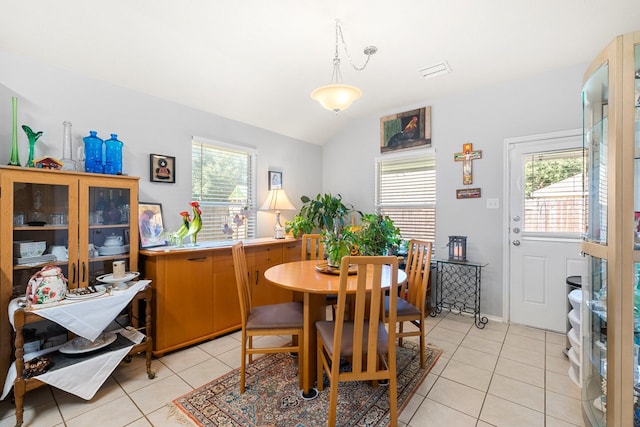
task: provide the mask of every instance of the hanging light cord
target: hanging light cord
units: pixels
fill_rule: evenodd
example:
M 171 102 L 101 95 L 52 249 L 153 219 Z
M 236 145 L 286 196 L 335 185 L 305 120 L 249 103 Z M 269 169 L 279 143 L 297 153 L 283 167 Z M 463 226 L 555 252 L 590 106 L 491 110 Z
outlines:
M 357 71 L 361 71 L 365 69 L 372 55 L 377 52 L 377 48 L 374 46 L 367 46 L 364 50 L 365 55 L 367 56 L 365 63 L 362 67 L 358 67 L 354 64 L 345 41 L 340 23 L 340 20 L 336 20 L 336 39 L 335 46 L 334 69 L 334 77 L 339 77 L 341 82 L 342 80 L 339 68 L 340 61 L 338 53 L 339 46 L 339 41 L 341 41 L 344 48 L 345 53 L 348 59 L 351 66 Z

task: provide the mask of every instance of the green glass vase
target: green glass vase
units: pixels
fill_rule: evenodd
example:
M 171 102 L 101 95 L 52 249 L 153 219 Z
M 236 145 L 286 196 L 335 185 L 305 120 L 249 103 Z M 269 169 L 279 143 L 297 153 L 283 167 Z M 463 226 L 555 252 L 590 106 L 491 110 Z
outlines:
M 8 165 L 15 166 L 20 166 L 19 155 L 18 151 L 17 120 L 17 97 L 12 97 L 12 143 L 10 160 Z
M 36 132 L 32 131 L 30 127 L 26 125 L 23 125 L 22 128 L 26 134 L 28 139 L 29 145 L 29 154 L 27 164 L 26 162 L 26 167 L 35 167 L 34 158 L 34 151 L 35 145 L 37 141 L 43 133 L 42 131 Z

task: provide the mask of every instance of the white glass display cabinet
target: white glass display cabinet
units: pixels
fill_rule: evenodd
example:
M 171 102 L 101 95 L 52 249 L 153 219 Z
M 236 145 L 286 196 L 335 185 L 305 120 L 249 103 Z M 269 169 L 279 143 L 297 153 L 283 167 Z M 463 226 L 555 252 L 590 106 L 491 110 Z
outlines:
M 588 259 L 583 285 L 583 322 L 582 407 L 585 424 L 595 426 L 640 426 L 640 406 L 638 400 L 640 389 L 639 362 L 640 334 L 640 294 L 638 274 L 640 267 L 640 32 L 617 37 L 594 60 L 585 74 L 583 85 L 583 106 L 584 144 L 587 176 L 587 228 L 581 249 Z

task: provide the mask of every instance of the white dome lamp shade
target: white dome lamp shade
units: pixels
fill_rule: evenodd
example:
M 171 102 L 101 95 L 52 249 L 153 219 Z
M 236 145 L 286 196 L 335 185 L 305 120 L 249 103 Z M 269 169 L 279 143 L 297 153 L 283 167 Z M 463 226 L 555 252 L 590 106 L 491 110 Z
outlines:
M 336 113 L 347 108 L 356 100 L 360 98 L 362 94 L 361 90 L 354 86 L 343 84 L 329 84 L 315 89 L 311 94 L 312 99 L 317 101 L 326 109 Z

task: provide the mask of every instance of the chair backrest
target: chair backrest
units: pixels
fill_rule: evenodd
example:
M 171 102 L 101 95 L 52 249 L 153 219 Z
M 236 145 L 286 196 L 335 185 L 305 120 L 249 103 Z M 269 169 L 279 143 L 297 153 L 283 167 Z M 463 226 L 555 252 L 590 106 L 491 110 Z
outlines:
M 301 260 L 324 260 L 324 246 L 321 239 L 321 234 L 304 234 L 302 237 L 302 245 Z
M 249 277 L 244 246 L 242 242 L 238 242 L 232 246 L 232 254 L 237 287 L 239 299 L 242 323 L 242 327 L 245 328 L 247 320 L 252 308 L 251 294 L 250 290 Z
M 420 309 L 425 311 L 426 296 L 429 284 L 431 259 L 432 253 L 432 243 L 415 239 L 409 240 L 409 246 L 405 270 L 407 277 L 406 286 L 402 290 L 400 295 L 404 298 L 411 304 Z
M 389 359 L 395 360 L 395 343 L 396 333 L 395 328 L 389 328 L 388 334 L 383 324 L 384 310 L 384 292 L 383 283 L 390 283 L 392 288 L 397 284 L 398 268 L 398 258 L 394 256 L 346 256 L 341 259 L 340 283 L 336 313 L 333 348 L 334 348 L 333 360 L 339 360 L 341 344 L 345 340 L 352 343 L 352 373 L 356 375 L 361 374 L 364 378 L 378 370 L 377 354 L 388 354 Z M 350 294 L 352 302 L 348 302 L 347 293 L 350 266 L 357 266 L 357 289 L 355 294 Z M 394 325 L 397 319 L 397 300 L 391 297 L 389 305 L 389 321 Z M 343 337 L 343 333 L 348 333 L 350 328 L 344 329 L 345 317 L 345 312 L 352 312 L 353 335 Z M 366 341 L 363 339 L 367 322 L 369 326 Z M 353 311 L 346 311 L 347 304 L 353 304 Z M 367 282 L 371 283 L 371 290 L 367 291 Z M 387 340 L 380 340 L 378 336 L 387 336 Z M 385 271 L 382 267 L 386 265 L 390 267 Z

